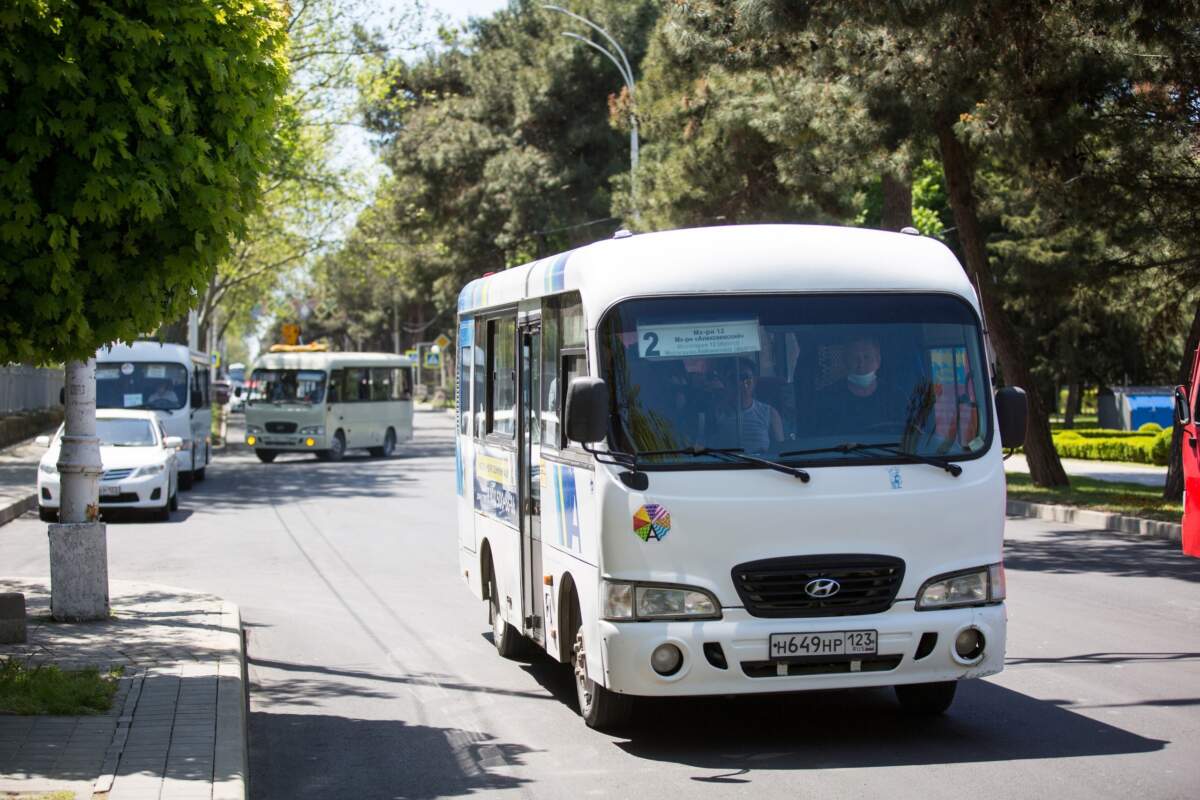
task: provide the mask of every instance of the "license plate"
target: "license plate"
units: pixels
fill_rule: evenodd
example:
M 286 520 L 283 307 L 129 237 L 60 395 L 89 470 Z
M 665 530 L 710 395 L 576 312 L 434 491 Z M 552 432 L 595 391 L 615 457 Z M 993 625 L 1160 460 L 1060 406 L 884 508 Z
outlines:
M 119 496 L 120 492 L 120 485 L 112 485 L 108 486 L 102 485 L 99 488 L 99 495 L 105 497 Z
M 848 659 L 858 656 L 873 655 L 877 654 L 877 630 L 859 630 L 857 631 L 835 631 L 815 633 L 790 633 L 770 634 L 769 639 L 769 658 L 774 661 L 789 661 L 813 659 L 824 659 L 842 657 Z

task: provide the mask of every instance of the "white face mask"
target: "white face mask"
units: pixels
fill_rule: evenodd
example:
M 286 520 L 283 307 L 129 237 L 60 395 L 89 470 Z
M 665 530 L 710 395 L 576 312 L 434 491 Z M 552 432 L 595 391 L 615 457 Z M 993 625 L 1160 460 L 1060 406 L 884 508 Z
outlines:
M 873 384 L 876 379 L 876 370 L 871 372 L 859 374 L 851 373 L 847 373 L 847 380 L 852 384 L 861 388 L 866 388 Z

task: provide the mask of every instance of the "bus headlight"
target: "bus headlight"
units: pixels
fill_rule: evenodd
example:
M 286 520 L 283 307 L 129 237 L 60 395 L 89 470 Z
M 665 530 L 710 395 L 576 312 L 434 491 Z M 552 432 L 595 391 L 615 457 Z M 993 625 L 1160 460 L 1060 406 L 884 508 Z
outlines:
M 314 436 L 320 436 L 324 435 L 324 426 L 311 426 L 298 429 L 298 433 L 303 436 L 305 435 Z
M 48 475 L 52 475 L 57 473 L 57 468 L 55 464 L 47 463 L 43 463 L 38 466 L 41 472 Z
M 697 587 L 632 583 L 604 580 L 602 584 L 603 615 L 605 619 L 616 621 L 686 619 L 717 619 L 721 617 L 719 605 L 711 593 Z
M 928 610 L 983 605 L 1001 602 L 1006 598 L 1006 582 L 1002 562 L 986 566 L 935 577 L 924 584 L 918 593 L 916 603 L 916 610 Z

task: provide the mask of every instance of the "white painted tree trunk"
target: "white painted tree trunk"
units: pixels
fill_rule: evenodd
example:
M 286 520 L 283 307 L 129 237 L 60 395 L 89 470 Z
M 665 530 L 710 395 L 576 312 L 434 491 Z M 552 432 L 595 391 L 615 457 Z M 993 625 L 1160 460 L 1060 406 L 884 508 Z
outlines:
M 99 521 L 99 481 L 103 470 L 96 431 L 96 397 L 95 359 L 67 362 L 65 373 L 65 424 L 57 466 L 61 481 L 59 524 L 50 525 L 51 612 L 55 619 L 77 621 L 107 618 L 109 612 L 105 529 Z

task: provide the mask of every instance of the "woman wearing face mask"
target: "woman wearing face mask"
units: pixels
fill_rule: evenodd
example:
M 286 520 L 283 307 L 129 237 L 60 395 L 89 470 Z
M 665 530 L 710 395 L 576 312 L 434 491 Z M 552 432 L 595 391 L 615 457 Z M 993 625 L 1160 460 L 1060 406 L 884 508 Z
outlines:
M 863 335 L 849 341 L 845 350 L 847 372 L 845 382 L 836 382 L 819 394 L 817 404 L 816 431 L 822 433 L 862 433 L 885 430 L 888 422 L 902 426 L 908 403 L 908 396 L 896 387 L 879 380 L 878 371 L 882 363 L 879 340 L 875 337 Z

